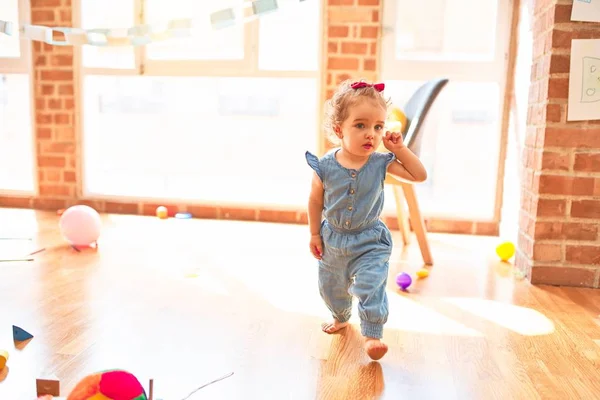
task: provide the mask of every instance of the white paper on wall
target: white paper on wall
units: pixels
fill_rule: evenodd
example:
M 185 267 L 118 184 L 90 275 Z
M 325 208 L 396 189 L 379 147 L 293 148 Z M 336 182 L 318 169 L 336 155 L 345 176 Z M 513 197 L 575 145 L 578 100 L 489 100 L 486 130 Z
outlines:
M 600 39 L 576 39 L 572 40 L 570 64 L 568 110 L 567 121 L 574 121 L 600 119 Z
M 600 0 L 574 0 L 573 5 L 571 19 L 573 21 L 600 22 Z

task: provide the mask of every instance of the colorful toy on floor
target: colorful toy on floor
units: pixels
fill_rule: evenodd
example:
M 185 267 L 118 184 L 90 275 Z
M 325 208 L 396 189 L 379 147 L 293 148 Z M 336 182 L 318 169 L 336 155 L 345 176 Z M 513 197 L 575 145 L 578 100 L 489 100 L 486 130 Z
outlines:
M 16 342 L 20 342 L 33 338 L 33 335 L 21 328 L 17 326 L 13 325 L 12 327 L 13 335 L 13 340 Z
M 168 209 L 164 206 L 158 206 L 156 210 L 156 216 L 161 219 L 165 219 L 168 218 Z
M 77 246 L 86 247 L 96 243 L 100 236 L 102 224 L 100 216 L 97 211 L 90 207 L 85 205 L 77 205 L 71 207 L 64 211 L 60 218 L 59 223 L 60 230 L 64 238 L 73 246 Z
M 402 272 L 403 273 L 398 274 L 396 278 L 396 283 L 402 290 L 406 290 L 412 283 L 412 279 L 410 275 L 406 273 Z
M 506 262 L 515 255 L 515 249 L 516 251 L 514 244 L 511 242 L 503 242 L 496 247 L 496 253 L 501 260 L 505 262 Z
M 421 279 L 425 278 L 429 276 L 429 272 L 428 270 L 423 268 L 416 272 L 417 277 Z
M 126 371 L 115 369 L 91 374 L 83 378 L 75 387 L 68 396 L 66 400 L 152 400 L 147 395 L 140 381 L 132 374 Z
M 0 350 L 0 371 L 2 371 L 6 365 L 8 361 L 9 357 L 9 355 L 8 351 L 4 350 Z

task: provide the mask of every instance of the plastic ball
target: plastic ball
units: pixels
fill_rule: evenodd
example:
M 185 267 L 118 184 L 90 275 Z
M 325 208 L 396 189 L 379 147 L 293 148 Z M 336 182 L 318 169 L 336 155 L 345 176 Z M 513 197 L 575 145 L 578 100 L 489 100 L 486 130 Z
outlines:
M 403 111 L 397 107 L 393 107 L 390 112 L 386 126 L 388 130 L 398 132 L 404 133 L 407 126 L 407 118 Z
M 137 378 L 132 374 L 123 370 L 110 370 L 91 374 L 83 378 L 78 383 L 68 396 L 66 400 L 94 400 L 98 399 L 107 400 L 147 400 L 147 396 L 143 387 Z
M 417 270 L 416 276 L 420 278 L 425 278 L 429 276 L 429 271 L 426 269 L 422 269 L 418 271 Z
M 161 219 L 166 219 L 168 216 L 168 209 L 164 206 L 158 206 L 156 210 L 156 216 Z
M 398 274 L 396 278 L 396 283 L 401 289 L 405 290 L 411 285 L 412 281 L 412 279 L 409 274 L 403 272 L 403 273 Z
M 9 358 L 9 354 L 8 351 L 4 350 L 0 350 L 0 371 L 3 370 L 6 365 Z
M 75 246 L 88 246 L 97 241 L 100 236 L 102 223 L 99 213 L 91 207 L 84 205 L 77 205 L 71 207 L 64 211 L 59 220 L 59 225 L 61 233 L 66 240 Z
M 510 242 L 506 242 L 499 244 L 496 248 L 496 253 L 501 260 L 506 262 L 507 261 L 512 257 L 514 256 L 516 250 L 514 244 Z

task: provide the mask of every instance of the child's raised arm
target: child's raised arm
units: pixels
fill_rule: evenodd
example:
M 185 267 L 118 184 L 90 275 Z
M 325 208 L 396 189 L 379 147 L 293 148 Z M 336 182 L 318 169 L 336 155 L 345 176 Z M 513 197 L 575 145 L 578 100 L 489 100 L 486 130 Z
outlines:
M 405 146 L 402 140 L 402 136 L 398 134 L 388 134 L 383 139 L 385 147 L 392 152 L 393 152 L 396 157 L 397 161 L 391 163 L 388 167 L 387 172 L 401 180 L 411 183 L 419 183 L 424 182 L 427 178 L 427 172 L 420 160 L 412 151 Z

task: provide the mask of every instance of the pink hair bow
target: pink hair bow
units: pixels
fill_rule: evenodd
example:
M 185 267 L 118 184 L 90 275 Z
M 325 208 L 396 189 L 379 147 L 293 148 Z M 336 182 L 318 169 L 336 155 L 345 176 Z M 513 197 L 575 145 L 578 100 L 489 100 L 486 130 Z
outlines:
M 355 82 L 350 86 L 354 89 L 364 88 L 367 87 L 372 87 L 376 89 L 376 90 L 380 92 L 384 90 L 386 84 L 382 83 L 371 84 L 364 82 Z

